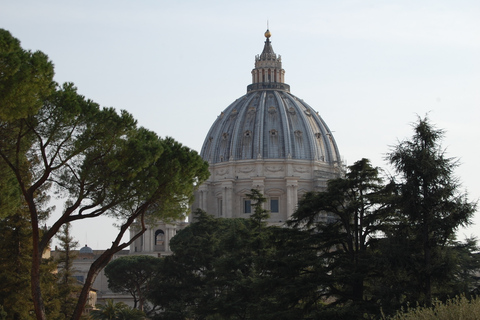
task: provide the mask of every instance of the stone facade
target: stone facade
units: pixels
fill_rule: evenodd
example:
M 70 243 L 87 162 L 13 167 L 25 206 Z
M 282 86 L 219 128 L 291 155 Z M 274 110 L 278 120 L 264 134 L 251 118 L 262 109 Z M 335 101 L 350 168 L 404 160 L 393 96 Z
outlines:
M 185 227 L 189 223 L 183 222 L 170 223 L 160 222 L 149 225 L 145 233 L 135 240 L 130 247 L 130 254 L 146 254 L 159 257 L 171 254 L 170 244 L 170 240 L 177 232 Z M 130 231 L 131 238 L 138 232 L 138 228 L 134 227 Z
M 247 160 L 210 164 L 211 176 L 207 182 L 201 185 L 196 194 L 195 206 L 217 217 L 234 218 L 248 217 L 252 212 L 248 210 L 248 199 L 247 195 L 251 189 L 257 189 L 267 198 L 266 209 L 270 211 L 269 224 L 281 224 L 287 220 L 294 211 L 298 201 L 306 192 L 323 190 L 326 186 L 328 180 L 338 176 L 339 169 L 322 162 L 317 161 L 286 159 L 261 159 L 257 160 Z

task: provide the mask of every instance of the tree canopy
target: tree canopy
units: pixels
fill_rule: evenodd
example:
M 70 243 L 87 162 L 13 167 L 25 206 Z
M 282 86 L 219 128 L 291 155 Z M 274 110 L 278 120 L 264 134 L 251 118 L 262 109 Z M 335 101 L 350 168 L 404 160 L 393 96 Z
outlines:
M 410 140 L 403 141 L 393 148 L 387 157 L 398 173 L 396 186 L 398 194 L 396 201 L 396 206 L 400 221 L 392 231 L 392 236 L 403 238 L 404 252 L 408 252 L 414 274 L 418 276 L 417 281 L 420 290 L 416 300 L 431 306 L 432 300 L 432 290 L 434 283 L 446 279 L 444 248 L 448 247 L 455 239 L 455 232 L 459 227 L 471 224 L 471 218 L 476 209 L 476 203 L 468 201 L 467 195 L 461 191 L 459 181 L 454 175 L 454 170 L 458 164 L 453 158 L 448 158 L 440 144 L 444 134 L 443 130 L 436 129 L 426 117 L 418 119 L 414 127 L 414 134 Z
M 134 298 L 134 304 L 133 308 L 137 308 L 143 312 L 146 302 L 147 294 L 150 290 L 151 282 L 158 272 L 162 261 L 156 257 L 141 255 L 135 255 L 133 256 L 128 256 L 115 259 L 108 264 L 105 269 L 105 274 L 108 279 L 108 287 L 114 292 L 128 293 Z
M 321 284 L 324 288 L 322 295 L 325 300 L 331 299 L 335 301 L 328 306 L 344 306 L 353 303 L 356 307 L 354 312 L 358 313 L 367 312 L 372 306 L 369 284 L 376 273 L 374 268 L 375 256 L 371 247 L 383 235 L 382 230 L 392 217 L 392 211 L 388 201 L 392 194 L 390 186 L 383 184 L 379 168 L 373 167 L 368 159 L 362 159 L 347 168 L 345 177 L 330 180 L 325 191 L 308 193 L 300 201 L 296 211 L 288 222 L 290 226 L 309 233 L 311 245 L 317 247 L 320 259 L 324 260 L 323 268 L 317 271 L 322 273 Z
M 170 243 L 174 255 L 162 258 L 161 269 L 152 285 L 150 297 L 163 311 L 158 315 L 158 319 L 183 319 L 188 318 L 217 319 L 299 319 L 304 317 L 318 301 L 317 282 L 310 280 L 316 275 L 311 271 L 319 263 L 316 252 L 305 240 L 301 232 L 293 229 L 268 226 L 262 220 L 269 215 L 261 208 L 265 198 L 257 191 L 252 190 L 251 197 L 257 211 L 248 219 L 231 219 L 215 218 L 199 210 L 193 223 L 177 233 Z
M 2 112 L 5 116 L 0 119 L 0 163 L 12 177 L 27 207 L 30 216 L 33 248 L 31 280 L 33 301 L 38 319 L 45 319 L 44 305 L 39 284 L 40 276 L 39 271 L 42 255 L 50 241 L 63 225 L 82 219 L 89 219 L 104 215 L 116 218 L 121 221 L 118 235 L 111 245 L 92 265 L 76 308 L 74 318 L 78 319 L 85 303 L 89 289 L 99 271 L 107 265 L 114 253 L 126 247 L 145 231 L 145 218 L 177 219 L 183 215 L 193 196 L 193 189 L 208 177 L 208 166 L 195 151 L 183 146 L 171 138 L 160 139 L 154 132 L 138 126 L 132 116 L 124 111 L 118 112 L 112 108 L 104 108 L 80 95 L 74 85 L 69 83 L 59 86 L 52 83 L 35 87 L 40 80 L 50 77 L 51 68 L 33 68 L 42 74 L 34 76 L 31 85 L 21 77 L 5 76 L 0 79 L 0 88 L 12 91 L 7 104 L 2 105 Z M 53 195 L 64 204 L 58 219 L 44 231 L 39 232 L 50 212 L 44 207 L 46 195 Z M 2 56 L 10 57 L 9 52 L 15 52 L 29 56 L 19 47 L 19 42 L 2 30 L 3 42 L 18 46 L 15 50 L 6 45 L 2 46 Z M 142 226 L 137 235 L 127 242 L 120 241 L 135 220 Z M 9 63 L 3 63 L 0 74 L 5 75 L 12 73 Z M 25 112 L 19 114 L 8 111 L 18 105 L 24 106 Z M 23 64 L 30 64 L 28 60 L 18 58 L 18 70 L 23 70 Z M 45 55 L 37 54 L 45 60 L 43 64 L 50 65 Z
M 74 251 L 78 245 L 78 241 L 75 241 L 71 234 L 71 225 L 68 223 L 63 225 L 60 232 L 56 236 L 59 242 L 60 253 L 56 260 L 58 267 L 58 274 L 57 272 L 60 304 L 60 311 L 64 318 L 64 319 L 68 319 L 73 312 L 76 305 L 77 299 L 76 297 L 80 291 L 81 287 L 74 275 L 74 260 L 77 256 L 77 252 Z
M 99 307 L 92 311 L 89 315 L 91 319 L 96 320 L 141 320 L 146 319 L 145 315 L 142 311 L 128 307 L 125 303 L 121 302 L 116 303 L 112 300 L 107 300 L 105 304 L 96 306 Z
M 42 105 L 43 99 L 51 93 L 55 86 L 53 81 L 54 71 L 53 64 L 44 53 L 39 51 L 33 52 L 28 51 L 21 48 L 20 41 L 12 36 L 9 31 L 0 28 L 0 121 L 9 121 L 25 117 L 36 113 Z
M 173 254 L 163 259 L 150 291 L 150 298 L 162 308 L 157 319 L 303 319 L 316 318 L 357 319 L 393 314 L 403 306 L 425 301 L 420 291 L 423 267 L 423 248 L 419 247 L 415 226 L 411 223 L 403 206 L 402 180 L 397 177 L 382 178 L 380 169 L 371 165 L 369 160 L 362 159 L 348 167 L 345 176 L 329 181 L 326 191 L 308 193 L 302 198 L 295 213 L 287 223 L 290 228 L 269 226 L 265 223 L 268 213 L 263 207 L 264 196 L 255 189 L 249 194 L 256 212 L 248 219 L 228 219 L 216 218 L 200 211 L 191 225 L 177 233 L 170 243 Z M 445 300 L 449 295 L 474 294 L 478 290 L 480 262 L 476 242 L 473 238 L 463 242 L 455 241 L 450 231 L 450 239 L 435 249 L 432 278 L 433 298 Z

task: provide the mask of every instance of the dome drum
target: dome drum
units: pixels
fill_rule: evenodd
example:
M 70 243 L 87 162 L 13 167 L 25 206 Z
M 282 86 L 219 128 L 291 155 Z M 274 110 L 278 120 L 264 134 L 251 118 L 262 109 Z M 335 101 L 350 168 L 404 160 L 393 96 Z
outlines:
M 288 92 L 290 91 L 290 87 L 289 85 L 284 83 L 270 82 L 267 82 L 263 83 L 254 83 L 247 86 L 247 92 L 259 90 L 283 90 Z

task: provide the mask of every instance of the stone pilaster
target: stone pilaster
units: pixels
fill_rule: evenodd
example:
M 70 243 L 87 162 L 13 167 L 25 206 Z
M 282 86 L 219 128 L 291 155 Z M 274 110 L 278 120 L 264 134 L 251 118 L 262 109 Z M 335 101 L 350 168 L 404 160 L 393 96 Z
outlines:
M 296 177 L 286 177 L 287 201 L 287 214 L 286 219 L 289 219 L 296 209 L 298 200 L 298 178 Z

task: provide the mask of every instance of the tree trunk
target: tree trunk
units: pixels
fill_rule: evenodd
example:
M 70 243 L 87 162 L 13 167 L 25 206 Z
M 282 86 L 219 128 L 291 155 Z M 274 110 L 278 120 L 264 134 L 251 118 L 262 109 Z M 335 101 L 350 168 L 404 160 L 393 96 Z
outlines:
M 432 303 L 431 282 L 432 267 L 431 264 L 431 250 L 430 245 L 429 228 L 429 224 L 428 213 L 425 213 L 426 217 L 424 219 L 423 233 L 424 233 L 423 237 L 424 257 L 424 265 L 425 269 L 424 274 L 425 279 L 424 280 L 424 285 L 425 303 L 427 307 L 431 307 Z
M 31 222 L 32 230 L 32 255 L 31 278 L 31 290 L 33 303 L 36 316 L 37 320 L 46 320 L 45 306 L 44 305 L 41 293 L 40 282 L 40 267 L 42 256 L 42 251 L 39 246 L 39 235 L 38 219 L 37 210 L 33 198 L 30 193 L 24 192 L 25 199 L 29 207 Z
M 122 226 L 117 237 L 110 248 L 100 255 L 92 264 L 87 275 L 84 285 L 79 296 L 78 301 L 71 319 L 74 320 L 79 320 L 81 317 L 84 309 L 87 302 L 90 290 L 98 274 L 111 260 L 114 254 L 127 247 L 145 232 L 146 229 L 144 221 L 144 214 L 150 205 L 147 203 L 142 206 L 135 214 L 132 214 Z M 119 244 L 124 234 L 138 217 L 140 218 L 142 229 L 133 237 L 128 241 L 120 245 Z
M 115 253 L 121 250 L 119 248 L 116 252 L 112 249 L 108 249 L 97 259 L 93 262 L 90 268 L 86 279 L 78 299 L 78 301 L 73 314 L 72 317 L 73 320 L 79 320 L 82 315 L 83 311 L 88 300 L 90 290 L 98 274 L 110 261 Z
M 32 257 L 31 280 L 31 285 L 32 297 L 36 316 L 38 320 L 46 320 L 45 308 L 41 294 L 40 281 L 40 273 L 41 253 L 38 247 L 38 228 L 34 228 L 33 235 L 33 246 Z

